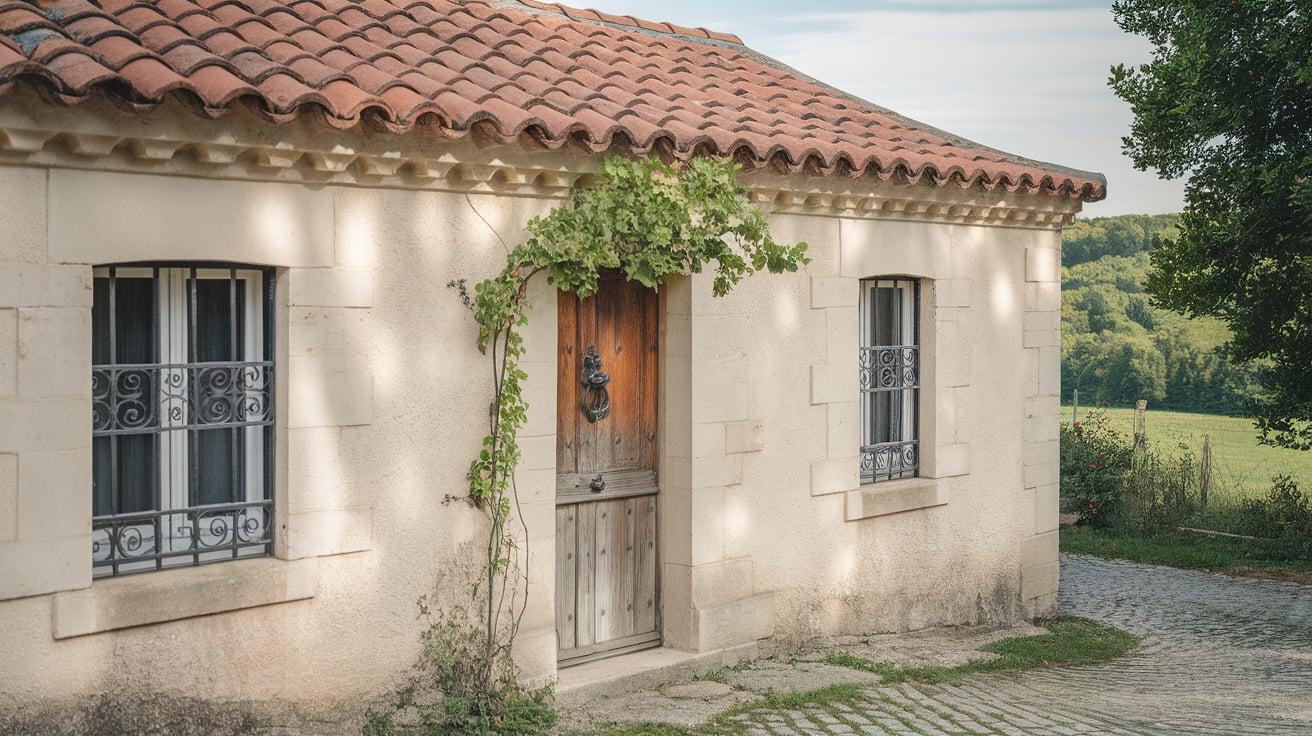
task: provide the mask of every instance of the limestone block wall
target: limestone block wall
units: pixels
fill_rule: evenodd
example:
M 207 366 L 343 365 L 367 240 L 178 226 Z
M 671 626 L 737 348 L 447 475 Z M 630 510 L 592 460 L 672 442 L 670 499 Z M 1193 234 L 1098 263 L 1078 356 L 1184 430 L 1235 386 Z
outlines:
M 1048 236 L 1026 250 L 1024 337 L 1026 359 L 1025 446 L 1025 503 L 1033 493 L 1033 526 L 1023 544 L 1021 560 L 1022 597 L 1029 615 L 1042 616 L 1056 612 L 1059 571 L 1058 561 L 1059 463 L 1061 258 L 1059 237 Z
M 29 169 L 0 170 L 0 275 L 0 558 L 5 559 L 5 573 L 0 576 L 0 600 L 83 587 L 90 576 L 90 434 L 89 430 L 90 376 L 80 368 L 90 365 L 91 334 L 90 309 L 92 296 L 90 270 L 46 259 L 47 204 L 45 171 Z M 51 350 L 49 346 L 67 346 L 67 350 Z
M 400 682 L 414 662 L 423 625 L 416 602 L 426 594 L 447 611 L 461 602 L 481 558 L 485 514 L 447 496 L 464 496 L 467 465 L 477 452 L 491 391 L 487 359 L 476 351 L 474 322 L 447 282 L 491 276 L 502 264 L 505 244 L 523 240 L 523 224 L 555 205 L 554 200 L 481 194 L 315 186 L 60 168 L 0 167 L 0 351 L 0 622 L 0 728 L 65 728 L 106 694 L 128 718 L 142 702 L 203 718 L 214 717 L 200 702 L 252 702 L 261 717 L 351 717 Z M 92 266 L 122 261 L 230 261 L 276 268 L 276 527 L 274 557 L 91 581 L 90 316 Z M 519 486 L 535 555 L 528 568 L 533 606 L 525 616 L 516 654 L 530 678 L 553 677 L 556 651 L 553 611 L 556 335 L 555 292 L 535 281 L 528 345 L 530 421 L 524 432 Z
M 744 486 L 744 465 L 764 447 L 764 426 L 751 410 L 750 390 L 753 379 L 750 342 L 754 328 L 748 315 L 720 311 L 719 300 L 708 300 L 710 282 L 702 278 L 679 278 L 666 284 L 664 358 L 662 395 L 663 437 L 660 479 L 661 568 L 663 629 L 666 645 L 704 652 L 753 642 L 771 636 L 775 625 L 773 592 L 757 589 L 750 553 L 731 543 L 737 524 L 736 508 L 753 490 Z
M 1040 286 L 1032 265 L 1035 250 L 1056 251 L 1057 231 L 1016 227 L 952 225 L 776 212 L 771 219 L 776 238 L 808 241 L 814 263 L 798 274 L 749 280 L 723 300 L 710 297 L 709 276 L 695 276 L 670 291 L 671 303 L 689 302 L 688 316 L 670 317 L 670 333 L 683 352 L 666 360 L 688 364 L 690 433 L 679 440 L 690 471 L 685 482 L 691 510 L 687 559 L 664 558 L 666 600 L 690 600 L 685 645 L 701 649 L 750 639 L 768 628 L 783 647 L 823 635 L 907 629 L 946 623 L 1007 621 L 1044 612 L 1056 589 L 1055 472 L 1056 388 L 1048 379 L 1057 372 L 1056 311 L 1060 285 L 1049 270 Z M 921 279 L 922 391 L 920 401 L 922 465 L 918 479 L 863 485 L 859 481 L 858 368 L 860 278 L 905 275 Z M 703 631 L 725 631 L 724 639 L 706 636 Z

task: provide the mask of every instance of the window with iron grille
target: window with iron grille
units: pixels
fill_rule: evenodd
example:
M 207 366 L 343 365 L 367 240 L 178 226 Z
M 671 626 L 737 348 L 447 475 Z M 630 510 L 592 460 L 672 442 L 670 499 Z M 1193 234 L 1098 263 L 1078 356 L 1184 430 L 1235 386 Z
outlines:
M 274 379 L 272 314 L 273 272 L 268 269 L 223 265 L 132 264 L 95 268 L 92 321 L 93 489 L 92 555 L 94 576 L 101 577 L 269 554 L 272 542 Z
M 861 452 L 861 481 L 867 483 L 912 477 L 918 474 L 920 453 L 918 415 L 920 380 L 919 319 L 920 290 L 918 281 L 909 279 L 877 278 L 862 281 L 860 306 L 861 314 L 860 376 L 862 441 Z

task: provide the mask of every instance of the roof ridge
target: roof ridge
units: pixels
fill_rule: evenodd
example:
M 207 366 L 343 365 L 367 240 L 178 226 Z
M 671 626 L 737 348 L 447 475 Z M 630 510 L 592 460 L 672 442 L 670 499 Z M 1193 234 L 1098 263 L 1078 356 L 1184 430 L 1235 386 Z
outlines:
M 580 8 L 559 3 L 539 0 L 493 0 L 493 4 L 498 4 L 504 7 L 516 7 L 532 14 L 550 13 L 575 22 L 589 22 L 659 34 L 683 37 L 700 42 L 713 41 L 741 46 L 746 45 L 739 36 L 702 27 L 687 27 L 665 21 L 652 21 L 634 16 L 622 16 L 587 8 Z

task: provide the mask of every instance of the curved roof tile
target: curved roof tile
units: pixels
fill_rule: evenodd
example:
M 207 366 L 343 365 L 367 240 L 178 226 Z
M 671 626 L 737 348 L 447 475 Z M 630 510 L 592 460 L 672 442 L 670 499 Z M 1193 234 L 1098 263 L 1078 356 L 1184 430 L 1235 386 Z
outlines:
M 507 142 L 523 138 L 554 150 L 571 141 L 592 152 L 621 147 L 642 155 L 656 149 L 683 158 L 710 153 L 778 171 L 858 176 L 1024 191 L 1094 201 L 1106 196 L 1103 176 L 1029 160 L 966 141 L 828 87 L 745 47 L 737 36 L 529 0 L 174 0 L 146 3 L 117 0 L 0 0 L 0 95 L 20 81 L 34 85 L 54 101 L 70 105 L 101 94 L 139 111 L 160 104 L 168 94 L 181 94 L 207 116 L 218 116 L 241 104 L 277 124 L 314 112 L 339 129 L 366 122 L 394 132 L 408 132 L 436 115 L 454 136 L 478 130 Z

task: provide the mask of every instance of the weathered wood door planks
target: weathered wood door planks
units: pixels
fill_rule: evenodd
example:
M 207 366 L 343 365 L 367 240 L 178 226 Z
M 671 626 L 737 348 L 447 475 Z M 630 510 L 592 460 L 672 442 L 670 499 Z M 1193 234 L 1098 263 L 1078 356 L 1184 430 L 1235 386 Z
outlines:
M 561 666 L 660 643 L 656 546 L 658 335 L 658 299 L 655 292 L 625 280 L 620 274 L 603 275 L 598 293 L 584 301 L 563 293 L 559 299 L 558 443 L 556 616 Z M 608 376 L 609 414 L 591 422 L 583 408 L 589 397 L 582 380 L 589 348 L 595 349 L 600 371 Z

